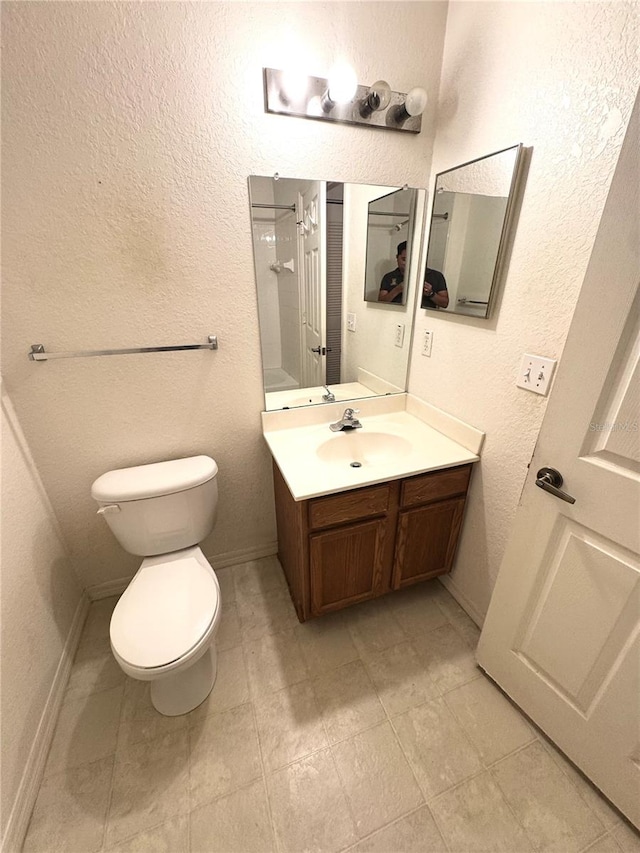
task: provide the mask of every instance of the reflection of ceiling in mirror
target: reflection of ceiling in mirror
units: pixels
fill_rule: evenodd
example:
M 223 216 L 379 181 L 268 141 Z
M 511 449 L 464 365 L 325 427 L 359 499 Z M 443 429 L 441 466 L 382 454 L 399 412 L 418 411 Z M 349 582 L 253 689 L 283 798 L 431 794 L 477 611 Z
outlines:
M 443 191 L 490 196 L 508 197 L 511 185 L 517 151 L 517 147 L 503 152 L 487 157 L 452 170 L 437 176 L 437 191 Z

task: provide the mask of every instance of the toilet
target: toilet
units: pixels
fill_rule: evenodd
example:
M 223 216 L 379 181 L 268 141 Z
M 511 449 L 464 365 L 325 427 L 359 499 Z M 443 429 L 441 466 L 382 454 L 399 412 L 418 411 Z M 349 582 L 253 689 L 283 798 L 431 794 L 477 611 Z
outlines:
M 99 504 L 98 514 L 102 515 L 124 549 L 130 553 L 144 557 L 141 566 L 116 605 L 110 624 L 110 638 L 113 654 L 124 672 L 133 678 L 151 682 L 151 702 L 162 715 L 173 716 L 188 713 L 204 701 L 214 687 L 217 671 L 215 637 L 221 616 L 221 597 L 217 576 L 198 545 L 214 528 L 218 497 L 216 461 L 206 456 L 196 456 L 111 471 L 100 476 L 92 485 L 91 495 Z

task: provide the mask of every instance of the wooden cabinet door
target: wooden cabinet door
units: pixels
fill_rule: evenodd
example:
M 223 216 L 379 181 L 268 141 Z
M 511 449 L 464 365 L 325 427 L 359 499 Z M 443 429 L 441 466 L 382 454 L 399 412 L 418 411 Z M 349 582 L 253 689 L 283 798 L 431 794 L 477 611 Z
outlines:
M 384 573 L 385 547 L 388 531 L 388 522 L 382 518 L 321 532 L 310 536 L 310 593 L 312 614 L 316 615 L 335 610 L 375 597 L 380 591 Z
M 395 558 L 392 581 L 392 587 L 396 589 L 451 571 L 451 569 L 462 521 L 465 498 L 460 497 L 409 510 L 404 510 L 399 513 Z

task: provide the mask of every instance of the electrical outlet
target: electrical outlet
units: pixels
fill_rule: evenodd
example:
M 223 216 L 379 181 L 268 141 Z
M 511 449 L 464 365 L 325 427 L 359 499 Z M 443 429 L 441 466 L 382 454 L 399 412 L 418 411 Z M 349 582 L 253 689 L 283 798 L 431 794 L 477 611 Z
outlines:
M 356 331 L 356 313 L 347 313 L 347 330 L 354 332 Z
M 422 351 L 422 355 L 427 357 L 431 357 L 433 337 L 433 331 L 425 331 L 424 334 L 423 344 Z
M 532 355 L 528 354 L 524 354 L 521 363 L 516 384 L 520 387 L 540 395 L 546 396 L 548 393 L 556 364 L 556 360 Z
M 396 324 L 395 341 L 395 347 L 402 347 L 404 339 L 405 328 L 404 324 Z

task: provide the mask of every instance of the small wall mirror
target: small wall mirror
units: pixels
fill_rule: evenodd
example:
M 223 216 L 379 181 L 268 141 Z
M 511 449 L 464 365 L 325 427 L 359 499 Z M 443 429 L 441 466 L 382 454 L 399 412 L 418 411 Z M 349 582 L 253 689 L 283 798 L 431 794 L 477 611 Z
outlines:
M 514 195 L 522 162 L 523 145 L 519 144 L 438 174 L 436 180 L 427 254 L 427 267 L 421 302 L 423 308 L 483 318 L 488 318 L 503 270 L 514 208 Z
M 416 190 L 406 187 L 377 197 L 368 203 L 367 234 L 367 249 L 365 279 L 365 302 L 380 302 L 394 306 L 407 304 L 408 292 L 404 286 L 404 272 L 410 260 L 416 201 Z
M 271 410 L 405 392 L 418 272 L 418 252 L 408 259 L 403 301 L 392 307 L 378 300 L 382 272 L 395 268 L 398 237 L 414 245 L 418 209 L 424 209 L 425 190 L 312 180 L 250 176 L 249 190 L 266 409 Z M 370 302 L 363 298 L 370 269 L 376 298 Z M 370 216 L 370 203 L 384 205 L 385 216 Z M 375 245 L 383 234 L 384 244 Z

